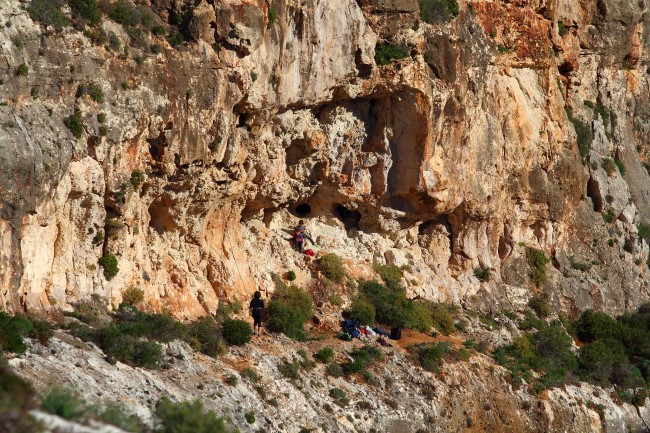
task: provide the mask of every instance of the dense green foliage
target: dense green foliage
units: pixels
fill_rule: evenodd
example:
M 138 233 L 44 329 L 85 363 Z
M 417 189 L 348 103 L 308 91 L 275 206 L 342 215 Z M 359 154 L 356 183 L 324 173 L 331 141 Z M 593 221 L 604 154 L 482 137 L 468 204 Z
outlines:
M 230 344 L 240 346 L 249 342 L 253 334 L 253 330 L 250 324 L 246 321 L 235 319 L 228 319 L 223 324 L 223 335 L 226 341 Z
M 122 302 L 126 303 L 126 304 L 135 306 L 140 303 L 144 300 L 144 291 L 137 286 L 133 286 L 123 292 L 122 297 Z
M 545 282 L 546 282 L 547 276 L 546 271 L 547 271 L 546 267 L 549 262 L 549 260 L 546 256 L 543 251 L 533 248 L 526 248 L 526 257 L 530 270 L 529 274 L 533 282 L 537 286 L 539 286 Z
M 547 294 L 541 294 L 532 297 L 529 301 L 528 306 L 536 313 L 539 318 L 543 318 L 548 317 L 551 313 L 551 306 L 549 302 Z
M 577 118 L 573 117 L 573 112 L 569 109 L 567 109 L 567 114 L 568 118 L 573 125 L 576 132 L 578 150 L 580 155 L 583 159 L 587 158 L 591 149 L 591 144 L 593 140 L 593 135 L 590 124 L 581 120 Z
M 65 419 L 72 420 L 80 417 L 83 413 L 83 402 L 79 399 L 70 391 L 57 388 L 53 388 L 44 397 L 40 408 L 47 412 L 58 416 Z
M 314 354 L 314 358 L 326 364 L 330 363 L 332 360 L 334 356 L 334 350 L 330 347 L 324 347 Z
M 305 338 L 303 326 L 306 321 L 310 320 L 313 314 L 311 296 L 306 291 L 294 286 L 289 287 L 283 287 L 278 290 L 268 306 L 268 319 L 267 324 L 269 329 L 273 332 L 281 332 L 293 339 L 301 340 Z
M 345 374 L 351 374 L 359 372 L 367 368 L 375 361 L 382 358 L 381 351 L 376 347 L 367 345 L 355 350 L 350 353 L 352 360 L 342 365 L 342 368 Z
M 404 49 L 393 45 L 388 43 L 381 43 L 376 46 L 375 51 L 375 60 L 376 64 L 381 65 L 386 65 L 390 63 L 394 60 L 399 60 L 408 57 L 409 53 Z
M 32 0 L 27 9 L 31 19 L 35 22 L 39 22 L 46 26 L 51 26 L 60 31 L 62 28 L 70 25 L 70 21 L 59 8 L 59 2 L 50 0 Z
M 457 0 L 419 0 L 420 10 L 420 18 L 421 20 L 431 24 L 445 22 L 459 15 L 460 8 Z
M 357 296 L 354 300 L 348 313 L 349 318 L 355 320 L 359 321 L 362 325 L 366 325 L 371 324 L 375 321 L 375 317 L 376 313 L 374 305 L 370 302 L 364 298 Z
M 320 260 L 320 267 L 321 271 L 325 277 L 333 281 L 338 283 L 342 282 L 346 274 L 345 268 L 341 259 L 339 256 L 333 253 L 330 253 L 323 256 Z
M 363 281 L 359 282 L 359 293 L 363 298 L 371 303 L 375 307 L 377 321 L 392 327 L 397 326 L 419 330 L 427 333 L 434 323 L 432 317 L 429 307 L 432 303 L 417 301 L 413 301 L 408 299 L 404 288 L 398 284 L 393 284 L 394 280 L 387 280 L 391 282 L 390 286 L 381 284 L 375 281 Z
M 410 347 L 415 351 L 420 365 L 426 370 L 436 373 L 439 371 L 439 367 L 445 355 L 449 353 L 451 349 L 451 344 L 448 342 L 439 342 L 436 344 L 421 344 Z
M 221 335 L 218 323 L 212 317 L 206 316 L 195 321 L 188 325 L 187 330 L 186 340 L 194 349 L 203 353 L 209 356 L 215 357 L 219 354 L 223 354 L 227 352 L 227 347 Z
M 478 268 L 478 267 L 474 269 L 474 276 L 482 282 L 489 282 L 491 277 L 491 269 L 489 268 Z
M 98 24 L 100 21 L 102 16 L 102 12 L 97 5 L 96 0 L 67 0 L 67 2 L 70 7 L 73 14 L 77 16 L 94 24 Z
M 112 278 L 116 276 L 119 271 L 118 262 L 116 256 L 112 254 L 106 254 L 98 260 L 98 264 L 104 269 L 104 275 L 109 282 Z
M 20 354 L 24 353 L 27 348 L 23 337 L 28 337 L 36 339 L 42 344 L 46 344 L 52 335 L 52 330 L 50 325 L 44 321 L 32 320 L 23 315 L 19 314 L 12 316 L 0 311 L 0 354 L 4 351 Z
M 160 421 L 158 427 L 153 431 L 156 433 L 228 433 L 234 431 L 226 426 L 225 421 L 221 418 L 217 417 L 214 412 L 205 410 L 200 400 L 192 402 L 173 403 L 164 396 L 158 403 L 155 412 Z

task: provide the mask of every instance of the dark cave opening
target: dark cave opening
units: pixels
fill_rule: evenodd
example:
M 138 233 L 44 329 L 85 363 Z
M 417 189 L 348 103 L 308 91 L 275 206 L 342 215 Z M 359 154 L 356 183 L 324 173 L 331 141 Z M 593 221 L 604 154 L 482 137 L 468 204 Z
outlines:
M 359 229 L 360 225 L 361 217 L 361 213 L 356 210 L 351 210 L 340 204 L 335 204 L 333 211 L 334 216 L 341 221 L 344 225 L 346 230 Z
M 310 215 L 312 211 L 312 210 L 311 206 L 307 203 L 302 203 L 297 206 L 296 205 L 295 211 L 298 216 L 302 217 L 306 217 Z

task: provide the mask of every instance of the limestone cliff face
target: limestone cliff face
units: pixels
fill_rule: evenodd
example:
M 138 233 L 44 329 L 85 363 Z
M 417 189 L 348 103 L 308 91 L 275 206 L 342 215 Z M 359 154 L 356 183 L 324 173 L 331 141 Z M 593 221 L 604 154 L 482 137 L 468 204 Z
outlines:
M 650 179 L 642 161 L 648 156 L 650 135 L 647 4 L 614 0 L 586 2 L 530 0 L 462 2 L 458 17 L 432 25 L 420 20 L 417 0 L 284 0 L 272 2 L 241 0 L 188 2 L 155 0 L 146 3 L 164 21 L 181 12 L 186 13 L 188 42 L 175 49 L 161 36 L 148 35 L 143 45 L 159 47 L 145 59 L 123 28 L 106 17 L 100 26 L 127 48 L 125 53 L 106 50 L 72 27 L 56 31 L 33 22 L 18 0 L 0 4 L 0 40 L 3 56 L 0 151 L 3 176 L 0 180 L 0 300 L 5 310 L 32 310 L 64 305 L 97 294 L 119 304 L 123 290 L 134 285 L 144 289 L 148 309 L 165 308 L 180 317 L 195 317 L 214 310 L 221 296 L 245 298 L 253 288 L 273 289 L 271 273 L 296 268 L 301 284 L 313 284 L 307 261 L 289 248 L 286 231 L 302 216 L 324 250 L 344 256 L 353 275 L 369 275 L 372 261 L 412 266 L 405 281 L 412 295 L 453 302 L 484 310 L 521 307 L 534 292 L 546 291 L 558 310 L 573 313 L 593 307 L 620 314 L 648 299 L 647 244 L 637 236 L 637 223 L 650 220 Z M 544 287 L 532 287 L 525 257 L 526 246 L 541 249 L 555 261 Z M 384 65 L 375 64 L 376 46 L 385 42 L 404 48 L 407 57 Z M 117 255 L 120 272 L 108 282 L 96 262 L 107 252 Z M 84 131 L 77 140 L 63 121 L 79 110 Z M 493 268 L 491 282 L 481 283 L 473 274 L 475 268 Z M 101 89 L 101 99 L 82 90 L 93 85 Z M 625 172 L 608 166 L 607 159 L 621 161 Z M 579 125 L 585 125 L 589 138 L 577 140 Z M 14 73 L 22 63 L 30 69 L 25 77 Z M 575 269 L 575 263 L 590 264 L 588 272 Z M 143 184 L 129 180 L 144 172 Z

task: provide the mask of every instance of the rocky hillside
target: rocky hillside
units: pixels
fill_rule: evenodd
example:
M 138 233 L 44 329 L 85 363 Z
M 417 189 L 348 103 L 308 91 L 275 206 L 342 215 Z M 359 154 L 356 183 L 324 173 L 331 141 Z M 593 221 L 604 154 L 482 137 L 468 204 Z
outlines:
M 316 321 L 334 323 L 355 296 L 355 280 L 376 279 L 378 266 L 399 267 L 408 298 L 448 303 L 496 317 L 509 310 L 522 316 L 531 298 L 549 300 L 551 316 L 575 318 L 590 308 L 616 315 L 633 312 L 650 298 L 650 177 L 644 161 L 650 156 L 650 28 L 647 2 L 544 0 L 219 0 L 5 0 L 0 3 L 0 289 L 0 311 L 57 315 L 91 299 L 104 299 L 115 309 L 129 290 L 144 290 L 143 310 L 167 312 L 183 321 L 214 313 L 221 301 L 247 300 L 256 288 L 270 298 L 281 275 L 294 271 L 296 283 L 314 296 Z M 585 384 L 550 390 L 542 399 L 514 392 L 481 354 L 474 363 L 450 364 L 443 380 L 411 370 L 397 373 L 406 356 L 398 351 L 380 367 L 396 374 L 395 407 L 383 403 L 386 386 L 350 385 L 349 393 L 371 395 L 367 417 L 339 412 L 335 424 L 316 405 L 325 379 L 315 373 L 281 399 L 302 404 L 306 418 L 339 430 L 409 431 L 400 423 L 409 417 L 438 416 L 434 432 L 467 429 L 498 431 L 588 431 L 606 425 L 607 431 L 644 430 L 641 409 L 616 405 L 605 397 L 581 397 Z M 233 401 L 255 396 L 250 385 L 207 387 L 203 394 L 192 391 L 203 372 L 238 370 L 237 351 L 228 360 L 206 361 L 184 353 L 185 347 L 172 345 L 186 364 L 159 377 L 137 371 L 89 364 L 81 369 L 104 389 L 112 379 L 98 374 L 124 375 L 122 393 L 135 381 L 179 398 L 228 392 L 227 412 L 239 420 Z M 10 361 L 16 370 L 44 385 L 44 377 L 69 368 L 76 349 L 61 336 L 50 356 L 36 348 L 31 361 Z M 280 359 L 299 347 L 268 344 L 252 347 L 269 387 Z M 300 218 L 318 243 L 316 260 L 293 251 L 287 239 Z M 318 259 L 328 252 L 343 257 L 348 277 L 338 283 L 324 277 Z M 294 415 L 293 406 L 264 407 L 269 431 L 283 431 Z M 421 398 L 401 402 L 400 394 L 419 395 L 418 386 L 430 382 L 443 391 L 434 405 Z M 192 371 L 188 389 L 177 389 L 172 375 Z M 145 417 L 146 396 L 133 397 L 133 403 Z M 509 343 L 518 331 L 502 339 L 492 336 L 493 343 Z M 82 355 L 92 361 L 94 347 Z
M 58 308 L 97 294 L 119 304 L 124 289 L 135 285 L 145 289 L 147 307 L 190 319 L 215 310 L 219 298 L 245 298 L 255 288 L 273 291 L 271 273 L 295 269 L 302 285 L 314 284 L 303 258 L 289 249 L 287 231 L 303 217 L 321 247 L 347 258 L 357 275 L 367 275 L 373 262 L 410 266 L 405 283 L 413 296 L 446 301 L 486 311 L 521 307 L 536 289 L 549 294 L 555 309 L 573 314 L 592 307 L 618 313 L 631 310 L 647 298 L 647 232 L 638 233 L 639 223 L 650 219 L 650 180 L 642 162 L 649 150 L 648 77 L 646 4 L 607 0 L 597 3 L 561 1 L 498 1 L 452 2 L 404 0 L 274 1 L 233 0 L 216 2 L 170 0 L 102 2 L 92 11 L 77 2 L 14 1 L 0 5 L 2 76 L 0 153 L 2 166 L 0 231 L 2 235 L 0 293 L 4 308 L 13 311 Z M 542 250 L 554 263 L 545 282 L 533 287 L 525 255 L 528 247 Z M 118 263 L 108 272 L 97 262 L 104 256 Z M 481 282 L 473 273 L 490 268 L 490 282 Z

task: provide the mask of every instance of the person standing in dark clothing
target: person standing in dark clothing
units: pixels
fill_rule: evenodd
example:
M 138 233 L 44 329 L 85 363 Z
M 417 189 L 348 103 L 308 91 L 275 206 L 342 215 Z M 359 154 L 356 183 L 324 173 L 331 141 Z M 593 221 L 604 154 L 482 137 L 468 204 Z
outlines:
M 261 331 L 262 321 L 264 313 L 264 302 L 261 298 L 261 294 L 259 290 L 254 293 L 254 299 L 250 303 L 249 308 L 252 314 L 254 322 L 254 331 L 255 335 L 261 335 Z

